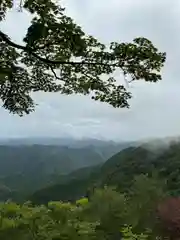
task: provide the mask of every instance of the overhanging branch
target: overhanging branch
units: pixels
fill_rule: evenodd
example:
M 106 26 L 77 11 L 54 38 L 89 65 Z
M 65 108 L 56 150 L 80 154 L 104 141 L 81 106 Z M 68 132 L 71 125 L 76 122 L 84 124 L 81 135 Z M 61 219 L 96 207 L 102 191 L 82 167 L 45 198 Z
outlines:
M 64 64 L 75 65 L 97 65 L 106 66 L 110 66 L 114 67 L 118 65 L 116 64 L 108 64 L 100 62 L 90 62 L 82 61 L 78 62 L 72 61 L 56 61 L 45 58 L 42 57 L 35 53 L 33 49 L 32 48 L 28 46 L 24 46 L 17 44 L 10 40 L 10 38 L 5 34 L 1 31 L 0 32 L 0 39 L 5 42 L 10 46 L 15 48 L 18 49 L 22 50 L 28 53 L 36 58 L 41 61 L 49 65 L 49 64 L 54 65 Z

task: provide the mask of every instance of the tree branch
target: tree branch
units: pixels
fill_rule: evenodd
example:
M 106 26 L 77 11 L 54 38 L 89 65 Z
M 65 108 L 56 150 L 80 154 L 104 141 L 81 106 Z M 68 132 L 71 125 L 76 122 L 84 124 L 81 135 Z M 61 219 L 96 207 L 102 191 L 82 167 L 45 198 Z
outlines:
M 5 34 L 1 31 L 0 32 L 0 39 L 5 42 L 10 46 L 15 48 L 18 49 L 22 50 L 30 54 L 39 60 L 49 65 L 49 64 L 56 65 L 62 64 L 77 65 L 96 65 L 111 66 L 115 66 L 118 64 L 108 64 L 100 62 L 89 62 L 83 61 L 79 62 L 71 61 L 56 61 L 41 57 L 37 54 L 34 52 L 32 48 L 28 46 L 24 46 L 17 44 L 10 40 L 10 38 Z

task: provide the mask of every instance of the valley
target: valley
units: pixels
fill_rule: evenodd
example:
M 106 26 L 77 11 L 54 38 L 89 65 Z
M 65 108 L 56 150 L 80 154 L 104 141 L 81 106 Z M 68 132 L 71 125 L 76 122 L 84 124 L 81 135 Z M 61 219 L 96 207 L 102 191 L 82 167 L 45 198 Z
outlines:
M 121 143 L 105 142 L 92 139 L 88 139 L 84 141 L 69 139 L 58 139 L 54 139 L 49 138 L 45 139 L 34 139 L 34 144 L 32 139 L 21 139 L 5 141 L 0 144 L 0 201 L 9 199 L 10 198 L 17 201 L 24 200 L 25 197 L 40 189 L 62 181 L 61 179 L 65 178 L 72 172 L 78 175 L 78 169 L 84 168 L 86 173 L 89 167 L 102 164 L 110 157 L 131 143 Z

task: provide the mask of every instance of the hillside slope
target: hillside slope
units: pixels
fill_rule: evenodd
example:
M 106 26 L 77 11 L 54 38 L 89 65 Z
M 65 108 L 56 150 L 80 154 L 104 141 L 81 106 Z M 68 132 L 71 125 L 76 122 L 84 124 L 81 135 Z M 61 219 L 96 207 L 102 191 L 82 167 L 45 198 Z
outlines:
M 130 187 L 135 176 L 144 173 L 150 174 L 153 172 L 157 172 L 161 178 L 167 179 L 167 183 L 169 191 L 172 195 L 178 195 L 180 192 L 180 143 L 173 143 L 167 148 L 160 151 L 155 151 L 148 149 L 143 145 L 140 147 L 131 147 L 121 151 L 116 154 L 103 164 L 89 169 L 89 174 L 87 174 L 87 177 L 81 177 L 84 173 L 84 169 L 78 171 L 79 173 L 77 178 L 73 179 L 69 176 L 66 176 L 66 180 L 65 180 L 58 184 L 42 189 L 39 191 L 35 192 L 31 198 L 32 201 L 36 203 L 45 203 L 51 200 L 73 200 L 78 198 L 87 194 L 89 188 L 92 190 L 94 186 L 113 185 L 117 186 L 120 191 L 128 191 L 129 187 Z
M 101 142 L 96 145 L 96 143 L 91 141 L 91 145 L 81 143 L 73 141 L 73 144 L 65 146 L 61 145 L 31 144 L 18 145 L 16 142 L 9 142 L 8 145 L 0 145 L 0 200 L 7 200 L 7 196 L 17 199 L 17 196 L 27 195 L 37 190 L 54 183 L 59 182 L 59 179 L 62 179 L 64 175 L 81 168 L 87 168 L 105 162 L 108 158 L 121 149 L 124 145 L 105 142 Z

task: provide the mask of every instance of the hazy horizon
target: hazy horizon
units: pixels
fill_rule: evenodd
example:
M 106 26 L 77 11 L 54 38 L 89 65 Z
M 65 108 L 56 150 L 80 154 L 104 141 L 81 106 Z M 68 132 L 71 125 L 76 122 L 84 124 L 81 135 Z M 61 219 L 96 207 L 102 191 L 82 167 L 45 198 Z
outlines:
M 172 136 L 158 137 L 143 138 L 139 139 L 139 138 L 132 140 L 115 139 L 101 138 L 86 137 L 82 137 L 64 136 L 42 136 L 22 136 L 4 137 L 5 138 L 0 137 L 0 141 L 4 141 L 19 140 L 46 140 L 50 139 L 55 140 L 63 140 L 82 141 L 101 141 L 108 142 L 123 143 L 138 142 L 143 144 L 144 143 L 156 144 L 156 141 L 163 142 L 167 143 L 172 141 L 176 141 L 180 142 L 180 135 L 174 136 L 170 135 Z

